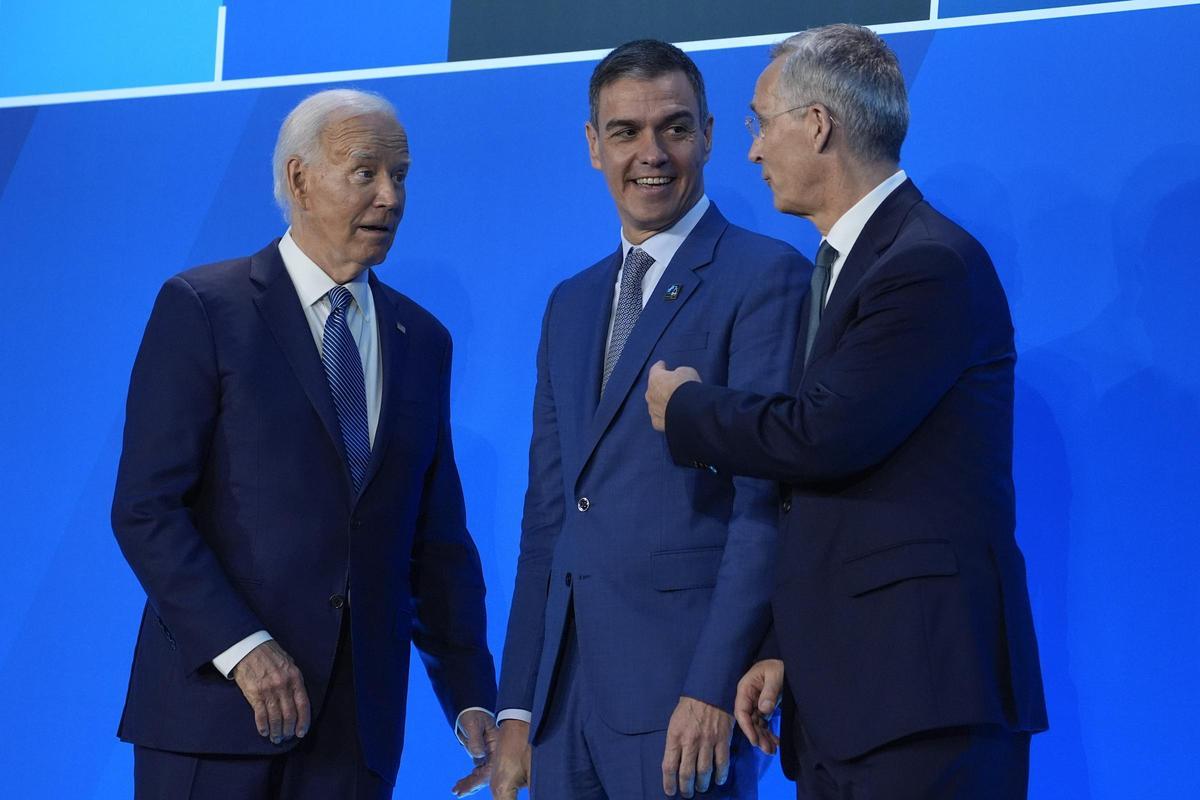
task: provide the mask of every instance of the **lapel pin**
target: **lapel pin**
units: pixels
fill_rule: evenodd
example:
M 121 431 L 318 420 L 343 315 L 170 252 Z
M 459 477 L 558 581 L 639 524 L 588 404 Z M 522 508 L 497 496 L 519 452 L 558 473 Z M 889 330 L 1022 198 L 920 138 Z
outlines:
M 402 323 L 398 322 L 396 324 L 396 329 L 400 332 L 406 334 L 407 330 L 405 326 Z
M 676 283 L 670 286 L 666 291 L 664 297 L 666 301 L 672 301 L 676 300 L 683 285 Z

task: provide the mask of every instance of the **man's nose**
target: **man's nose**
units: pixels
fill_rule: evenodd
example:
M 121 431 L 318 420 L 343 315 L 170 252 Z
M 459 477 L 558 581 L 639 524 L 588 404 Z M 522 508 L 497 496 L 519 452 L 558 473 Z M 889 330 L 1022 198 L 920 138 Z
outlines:
M 642 138 L 638 153 L 638 158 L 641 163 L 654 166 L 661 165 L 667 161 L 667 154 L 658 136 L 653 133 L 651 133 Z
M 750 147 L 747 154 L 748 159 L 755 164 L 761 163 L 762 156 L 761 153 L 761 138 L 758 136 L 753 136 L 752 138 Z
M 401 205 L 403 196 L 403 185 L 397 182 L 390 176 L 384 176 L 379 182 L 377 189 L 376 200 L 376 205 L 380 207 L 391 208 L 397 208 Z

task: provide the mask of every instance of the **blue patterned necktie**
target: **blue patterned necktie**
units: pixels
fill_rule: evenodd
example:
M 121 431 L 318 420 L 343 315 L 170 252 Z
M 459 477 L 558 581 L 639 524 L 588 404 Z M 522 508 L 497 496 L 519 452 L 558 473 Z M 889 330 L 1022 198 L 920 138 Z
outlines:
M 817 253 L 815 265 L 811 277 L 809 299 L 809 313 L 805 344 L 805 365 L 807 365 L 823 311 L 825 294 L 828 290 L 832 266 L 838 256 L 838 252 L 826 240 L 822 240 Z
M 636 323 L 642 310 L 642 281 L 655 259 L 639 247 L 632 247 L 627 254 L 623 266 L 618 300 L 609 347 L 605 358 L 601 390 L 603 392 L 631 331 Z
M 335 406 L 345 448 L 350 473 L 356 492 L 361 490 L 370 456 L 369 426 L 366 402 L 364 378 L 359 350 L 347 324 L 347 311 L 354 296 L 343 286 L 336 286 L 327 292 L 331 310 L 325 324 L 322 343 L 322 361 Z

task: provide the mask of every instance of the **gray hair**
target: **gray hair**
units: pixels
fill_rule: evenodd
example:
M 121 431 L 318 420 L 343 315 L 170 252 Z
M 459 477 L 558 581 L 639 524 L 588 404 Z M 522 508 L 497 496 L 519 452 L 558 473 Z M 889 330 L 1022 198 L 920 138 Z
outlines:
M 896 55 L 879 36 L 868 28 L 847 24 L 836 24 L 811 29 L 792 36 L 775 46 L 770 53 L 771 60 L 782 59 L 778 88 L 781 98 L 791 105 L 821 102 L 844 129 L 848 148 L 855 155 L 865 160 L 898 162 L 909 122 L 909 111 L 904 79 Z
M 395 108 L 387 99 L 375 93 L 352 89 L 332 89 L 315 93 L 302 101 L 288 114 L 280 129 L 273 155 L 274 197 L 285 219 L 290 222 L 291 208 L 287 177 L 287 161 L 295 155 L 306 163 L 317 163 L 322 156 L 321 136 L 330 125 L 353 117 L 371 114 L 385 114 L 395 119 Z

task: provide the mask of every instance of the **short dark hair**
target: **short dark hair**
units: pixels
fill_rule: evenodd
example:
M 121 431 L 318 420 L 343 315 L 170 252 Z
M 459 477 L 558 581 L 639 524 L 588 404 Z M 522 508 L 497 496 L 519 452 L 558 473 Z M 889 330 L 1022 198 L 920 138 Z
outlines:
M 593 125 L 599 125 L 598 112 L 600 93 L 605 86 L 625 78 L 648 80 L 677 71 L 682 72 L 689 82 L 697 99 L 701 126 L 709 117 L 703 78 L 698 68 L 689 56 L 676 46 L 666 42 L 650 39 L 642 39 L 625 43 L 614 49 L 599 62 L 593 71 L 589 84 L 589 96 L 590 118 Z

